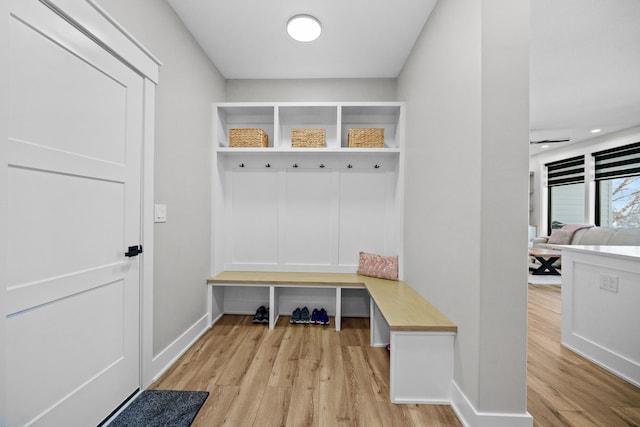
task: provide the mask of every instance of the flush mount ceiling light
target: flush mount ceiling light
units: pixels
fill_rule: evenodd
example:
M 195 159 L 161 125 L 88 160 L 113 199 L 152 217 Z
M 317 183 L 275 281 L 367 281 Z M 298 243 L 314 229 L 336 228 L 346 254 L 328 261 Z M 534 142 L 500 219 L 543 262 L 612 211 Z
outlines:
M 321 33 L 321 24 L 316 18 L 310 15 L 300 14 L 302 15 L 297 15 L 290 18 L 287 24 L 287 31 L 290 37 L 291 37 L 295 40 L 302 42 L 309 42 L 318 38 Z

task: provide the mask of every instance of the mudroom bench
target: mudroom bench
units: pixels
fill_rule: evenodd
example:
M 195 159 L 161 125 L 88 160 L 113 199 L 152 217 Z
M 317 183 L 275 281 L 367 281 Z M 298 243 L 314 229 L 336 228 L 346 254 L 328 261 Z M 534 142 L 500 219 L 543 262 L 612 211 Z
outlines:
M 228 287 L 248 287 L 269 288 L 269 328 L 273 330 L 279 316 L 278 305 L 278 291 L 286 287 L 331 288 L 336 291 L 335 324 L 336 332 L 341 329 L 341 289 L 366 289 L 370 299 L 370 332 L 371 346 L 380 347 L 390 344 L 390 400 L 394 403 L 416 403 L 449 404 L 451 383 L 453 376 L 454 342 L 457 326 L 414 290 L 406 282 L 378 279 L 351 273 L 250 272 L 225 271 L 208 280 L 208 299 L 209 323 L 214 324 L 224 313 L 224 290 Z

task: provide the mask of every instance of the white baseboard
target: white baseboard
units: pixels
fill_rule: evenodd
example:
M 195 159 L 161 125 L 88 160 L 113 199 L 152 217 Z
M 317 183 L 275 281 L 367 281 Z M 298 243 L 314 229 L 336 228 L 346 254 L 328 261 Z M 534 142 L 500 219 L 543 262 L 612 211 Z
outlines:
M 640 363 L 622 355 L 611 349 L 607 348 L 584 337 L 576 333 L 572 333 L 565 339 L 563 339 L 562 345 L 617 376 L 639 388 L 640 386 Z
M 208 314 L 205 314 L 168 346 L 153 358 L 152 364 L 153 380 L 154 382 L 176 362 L 209 328 L 208 321 Z
M 455 381 L 452 381 L 452 398 L 451 405 L 463 425 L 467 427 L 533 427 L 533 418 L 528 412 L 523 414 L 515 413 L 486 413 L 477 411 L 458 386 Z

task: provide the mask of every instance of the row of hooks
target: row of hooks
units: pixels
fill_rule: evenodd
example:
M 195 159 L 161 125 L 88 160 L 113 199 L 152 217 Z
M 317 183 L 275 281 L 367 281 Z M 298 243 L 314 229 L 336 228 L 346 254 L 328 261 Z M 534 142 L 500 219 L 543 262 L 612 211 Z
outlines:
M 245 167 L 245 163 L 241 163 L 238 165 L 240 168 L 244 168 Z M 381 167 L 379 164 L 375 164 L 373 167 L 373 168 L 378 169 Z M 295 163 L 291 166 L 294 168 L 298 168 L 300 166 L 296 163 Z M 268 163 L 266 165 L 265 163 L 265 168 L 270 168 L 272 164 Z M 320 163 L 319 168 L 325 168 L 325 165 Z M 353 165 L 348 163 L 347 168 L 353 168 Z

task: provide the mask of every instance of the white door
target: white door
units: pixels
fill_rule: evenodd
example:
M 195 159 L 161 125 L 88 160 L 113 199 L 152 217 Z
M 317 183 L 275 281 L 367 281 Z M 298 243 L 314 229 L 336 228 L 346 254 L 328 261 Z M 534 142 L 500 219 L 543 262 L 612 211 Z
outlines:
M 6 334 L 7 382 L 7 425 L 78 426 L 96 425 L 139 387 L 140 381 L 140 257 L 125 257 L 126 248 L 140 243 L 141 175 L 141 153 L 143 106 L 143 78 L 36 0 L 14 0 L 11 5 L 9 70 L 10 102 L 8 149 L 8 250 Z

